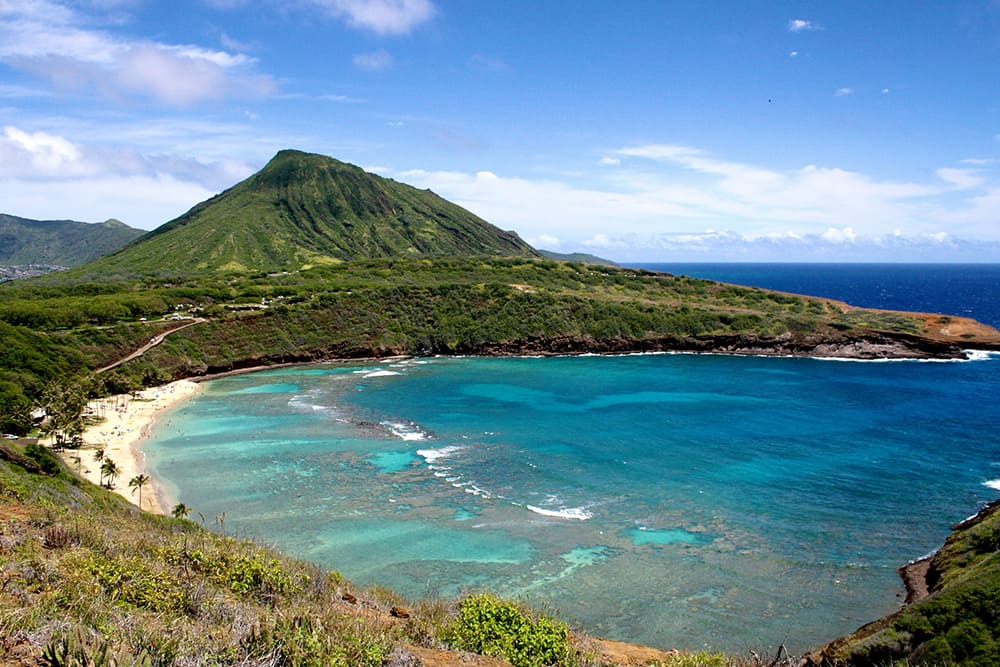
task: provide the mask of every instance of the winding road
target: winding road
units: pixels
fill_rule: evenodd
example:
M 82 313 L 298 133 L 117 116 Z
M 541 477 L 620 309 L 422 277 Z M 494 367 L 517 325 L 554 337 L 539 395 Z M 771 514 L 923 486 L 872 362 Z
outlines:
M 146 344 L 125 357 L 111 364 L 96 370 L 95 374 L 102 373 L 115 368 L 122 364 L 134 359 L 144 354 L 145 352 L 159 344 L 169 335 L 177 332 L 181 330 L 205 321 L 205 318 L 194 318 L 174 328 L 156 335 Z

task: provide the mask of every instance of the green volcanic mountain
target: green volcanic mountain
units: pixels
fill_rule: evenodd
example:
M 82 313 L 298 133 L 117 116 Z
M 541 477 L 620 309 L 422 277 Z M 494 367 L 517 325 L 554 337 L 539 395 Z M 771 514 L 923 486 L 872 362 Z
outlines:
M 69 220 L 33 220 L 0 213 L 0 266 L 39 264 L 62 266 L 74 266 L 88 262 L 119 249 L 143 234 L 143 230 L 138 230 L 113 219 L 100 223 L 88 223 Z
M 222 272 L 241 273 L 288 271 L 351 260 L 398 256 L 510 256 L 537 257 L 538 253 L 514 233 L 502 231 L 473 214 L 427 190 L 421 190 L 367 172 L 329 157 L 290 150 L 281 151 L 259 172 L 141 238 L 122 251 L 90 267 L 102 271 L 147 273 L 151 270 L 180 274 Z

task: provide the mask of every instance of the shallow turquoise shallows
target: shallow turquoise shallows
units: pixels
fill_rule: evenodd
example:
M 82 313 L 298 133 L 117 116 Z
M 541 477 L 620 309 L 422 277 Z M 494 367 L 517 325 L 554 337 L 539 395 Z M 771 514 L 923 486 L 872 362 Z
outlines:
M 465 358 L 287 368 L 208 382 L 205 392 L 158 422 L 149 449 L 154 474 L 171 482 L 175 496 L 225 532 L 273 543 L 288 553 L 337 569 L 356 583 L 386 585 L 410 597 L 449 596 L 486 588 L 545 606 L 595 634 L 664 647 L 740 650 L 788 645 L 793 651 L 813 647 L 898 607 L 901 587 L 895 568 L 940 546 L 951 525 L 1000 495 L 1000 357 L 967 362 L 860 362 L 683 355 L 503 359 Z

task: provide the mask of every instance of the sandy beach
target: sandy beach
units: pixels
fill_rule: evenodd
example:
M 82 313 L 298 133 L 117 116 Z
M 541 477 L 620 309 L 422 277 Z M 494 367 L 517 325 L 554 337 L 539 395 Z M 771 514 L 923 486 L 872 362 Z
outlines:
M 94 457 L 95 450 L 104 448 L 104 456 L 114 461 L 120 471 L 113 490 L 134 504 L 139 503 L 139 494 L 128 486 L 129 480 L 140 474 L 150 475 L 150 480 L 142 490 L 142 509 L 161 514 L 168 514 L 170 499 L 164 496 L 163 488 L 147 469 L 141 443 L 148 435 L 157 415 L 197 393 L 200 388 L 199 384 L 185 379 L 170 384 L 142 391 L 136 397 L 125 395 L 113 396 L 93 401 L 88 404 L 89 413 L 101 420 L 83 433 L 84 446 L 79 450 L 67 450 L 61 454 L 70 468 L 79 471 L 82 476 L 97 485 L 100 480 L 100 463 Z

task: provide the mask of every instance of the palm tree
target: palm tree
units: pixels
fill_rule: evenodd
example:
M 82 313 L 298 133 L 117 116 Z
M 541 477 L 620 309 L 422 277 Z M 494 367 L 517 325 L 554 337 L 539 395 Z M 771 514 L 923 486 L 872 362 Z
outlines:
M 114 487 L 114 481 L 120 474 L 120 470 L 113 460 L 106 457 L 101 467 L 102 479 L 107 479 L 106 488 L 111 489 Z
M 94 460 L 100 464 L 104 460 L 105 450 L 102 448 L 98 448 L 94 453 Z M 103 466 L 102 464 L 99 484 L 103 486 L 104 475 Z
M 191 510 L 183 503 L 177 503 L 173 508 L 171 512 L 172 516 L 176 518 L 185 518 L 189 515 Z
M 142 502 L 142 487 L 148 483 L 151 478 L 145 474 L 138 474 L 129 481 L 128 486 L 132 489 L 133 495 L 138 489 L 139 499 L 138 504 L 141 510 Z

